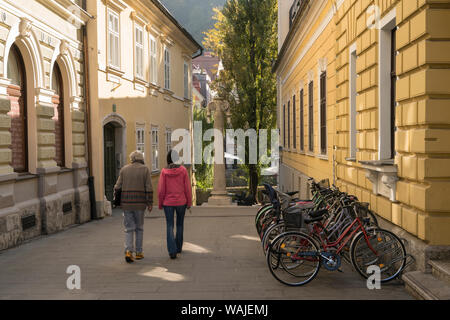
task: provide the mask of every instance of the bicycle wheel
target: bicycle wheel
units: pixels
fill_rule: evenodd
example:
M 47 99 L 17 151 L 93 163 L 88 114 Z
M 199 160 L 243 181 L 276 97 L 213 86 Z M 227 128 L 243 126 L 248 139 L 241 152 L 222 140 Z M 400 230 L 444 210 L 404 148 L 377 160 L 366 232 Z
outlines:
M 280 221 L 276 224 L 274 224 L 269 227 L 266 231 L 263 237 L 262 241 L 262 245 L 265 256 L 266 254 L 269 246 L 273 239 L 285 231 L 285 225 L 283 221 Z
M 279 282 L 291 286 L 301 286 L 307 284 L 315 278 L 319 271 L 321 265 L 319 253 L 319 249 L 313 240 L 307 235 L 300 232 L 287 232 L 276 237 L 269 246 L 267 253 L 267 261 L 270 272 Z
M 258 217 L 257 218 L 256 227 L 258 235 L 262 234 L 261 233 L 261 231 L 262 225 L 265 219 L 267 219 L 268 216 L 273 216 L 275 211 L 272 206 L 266 208 L 260 212 Z
M 381 282 L 387 282 L 392 280 L 395 278 L 402 272 L 406 262 L 406 250 L 401 240 L 396 235 L 389 231 L 377 228 L 366 230 L 368 238 L 367 241 L 363 232 L 360 233 L 355 237 L 351 246 L 351 260 L 353 265 L 360 275 L 366 279 L 371 275 L 366 273 L 369 266 L 379 266 L 381 273 Z M 370 248 L 368 244 L 375 250 L 376 254 Z
M 258 211 L 255 217 L 255 226 L 258 222 L 258 220 L 262 212 L 266 210 L 268 207 L 272 207 L 272 205 L 270 204 L 266 204 L 264 205 L 259 209 L 258 210 Z

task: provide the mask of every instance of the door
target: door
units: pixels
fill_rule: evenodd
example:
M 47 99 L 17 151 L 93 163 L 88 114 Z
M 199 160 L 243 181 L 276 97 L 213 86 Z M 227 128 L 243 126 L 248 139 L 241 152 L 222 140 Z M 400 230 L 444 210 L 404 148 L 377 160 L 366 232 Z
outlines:
M 117 179 L 116 174 L 115 148 L 115 127 L 111 124 L 107 124 L 104 128 L 104 153 L 105 187 L 105 193 L 108 200 L 111 201 L 113 200 L 113 189 Z

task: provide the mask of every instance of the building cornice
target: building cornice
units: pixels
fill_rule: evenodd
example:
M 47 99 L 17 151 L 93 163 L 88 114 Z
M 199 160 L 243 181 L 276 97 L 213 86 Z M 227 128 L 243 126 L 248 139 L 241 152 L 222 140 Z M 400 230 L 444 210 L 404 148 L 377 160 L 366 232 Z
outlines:
M 93 18 L 90 15 L 73 1 L 69 0 L 36 0 L 41 4 L 60 16 L 65 19 L 81 25 L 85 25 L 90 18 Z
M 102 1 L 104 5 L 113 9 L 119 12 L 121 12 L 127 8 L 127 5 L 121 0 L 102 0 Z
M 130 14 L 130 18 L 137 23 L 145 27 L 148 25 L 149 25 L 149 20 L 147 19 L 143 16 L 135 11 L 132 11 Z
M 311 31 L 311 25 L 307 26 L 301 26 L 302 23 L 306 23 L 305 21 L 309 15 L 314 17 L 319 14 L 309 11 L 313 6 L 322 10 L 327 3 L 325 0 L 319 1 L 314 1 L 306 0 L 301 7 L 299 12 L 294 20 L 277 58 L 272 70 L 275 73 L 280 71 L 280 67 L 283 63 L 289 51 L 293 47 L 297 47 L 301 44 L 302 40 L 307 33 Z M 328 24 L 331 19 L 337 12 L 344 2 L 344 0 L 334 0 L 331 9 L 323 20 L 320 27 L 318 27 L 320 32 L 316 32 L 313 38 L 321 34 L 321 29 Z M 296 35 L 300 29 L 301 35 Z M 313 39 L 309 42 L 315 41 L 317 39 Z M 297 42 L 294 43 L 295 39 Z

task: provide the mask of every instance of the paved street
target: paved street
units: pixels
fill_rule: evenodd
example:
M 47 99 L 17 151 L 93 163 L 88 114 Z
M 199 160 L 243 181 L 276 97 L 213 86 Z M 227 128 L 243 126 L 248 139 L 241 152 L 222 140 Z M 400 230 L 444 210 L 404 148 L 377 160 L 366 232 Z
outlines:
M 331 273 L 322 268 L 316 279 L 305 287 L 290 288 L 279 283 L 270 275 L 254 226 L 255 208 L 217 209 L 197 208 L 187 215 L 185 226 L 185 245 L 183 254 L 176 260 L 170 260 L 166 250 L 165 233 L 165 221 L 157 210 L 145 222 L 145 241 L 144 246 L 146 258 L 131 265 L 125 263 L 123 256 L 123 232 L 121 211 L 115 211 L 113 217 L 79 226 L 51 236 L 42 237 L 18 247 L 0 253 L 0 299 L 166 299 L 170 300 L 189 299 L 278 299 L 411 299 L 400 283 L 384 285 L 382 290 L 371 291 L 366 288 L 365 281 L 348 266 L 344 266 L 344 273 Z M 66 270 L 71 264 L 81 267 L 82 290 L 69 291 L 66 287 Z

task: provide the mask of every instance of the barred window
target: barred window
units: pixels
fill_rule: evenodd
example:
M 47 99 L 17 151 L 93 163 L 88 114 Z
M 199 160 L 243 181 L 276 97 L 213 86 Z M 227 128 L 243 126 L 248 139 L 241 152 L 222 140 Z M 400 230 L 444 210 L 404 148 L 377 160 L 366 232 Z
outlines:
M 139 126 L 136 130 L 136 150 L 140 151 L 141 152 L 145 155 L 145 129 L 143 126 Z
M 159 136 L 159 131 L 157 127 L 153 127 L 151 133 L 152 131 L 152 170 L 155 171 L 159 170 L 159 139 L 158 134 Z
M 172 146 L 172 130 L 168 128 L 167 130 L 166 128 L 166 150 L 168 154 L 170 150 L 171 152 Z

